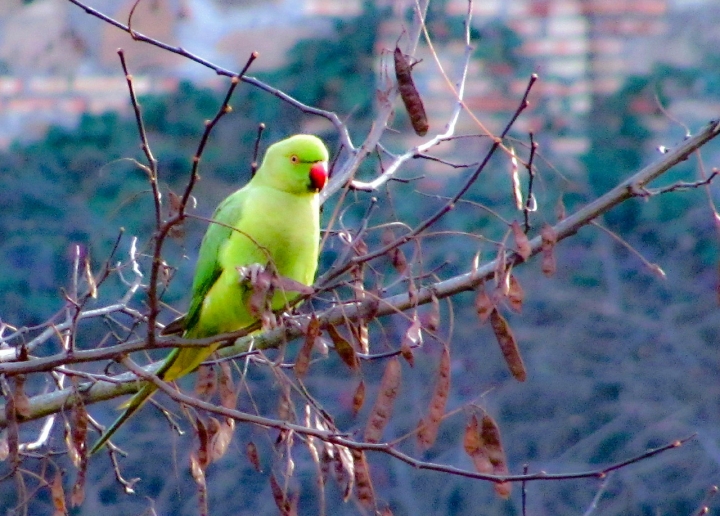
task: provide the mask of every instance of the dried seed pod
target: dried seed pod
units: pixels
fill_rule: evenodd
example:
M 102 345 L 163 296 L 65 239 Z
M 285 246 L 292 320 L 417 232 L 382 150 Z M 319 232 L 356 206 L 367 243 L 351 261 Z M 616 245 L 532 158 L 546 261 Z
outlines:
M 492 465 L 484 449 L 484 443 L 480 431 L 480 424 L 476 415 L 474 413 L 470 420 L 466 426 L 463 438 L 463 446 L 465 451 L 472 460 L 476 470 L 480 473 L 484 473 L 488 474 L 492 473 Z
M 382 436 L 382 432 L 387 424 L 392 413 L 393 405 L 399 391 L 401 379 L 401 366 L 398 358 L 391 358 L 387 364 L 381 382 L 377 398 L 369 417 L 365 432 L 365 440 L 369 442 L 379 442 Z
M 554 275 L 556 268 L 556 262 L 554 252 L 554 248 L 557 241 L 557 235 L 552 226 L 545 224 L 541 229 L 540 233 L 542 241 L 542 271 L 547 277 Z
M 423 103 L 412 78 L 411 71 L 411 67 L 397 44 L 393 53 L 396 77 L 401 98 L 409 115 L 412 126 L 417 135 L 423 136 L 428 133 L 429 126 L 427 117 Z
M 372 510 L 375 506 L 375 496 L 368 464 L 364 452 L 360 450 L 351 450 L 354 466 L 355 483 L 358 500 L 363 507 Z
M 526 380 L 526 371 L 517 343 L 508 323 L 500 313 L 494 308 L 490 314 L 490 319 L 491 325 L 504 357 L 509 368 L 515 379 L 522 382 Z
M 70 458 L 77 469 L 75 481 L 70 496 L 70 505 L 75 508 L 83 503 L 85 496 L 85 486 L 87 475 L 88 456 L 86 443 L 88 423 L 88 414 L 82 401 L 78 399 L 73 405 L 70 421 L 65 423 L 65 438 Z
M 444 346 L 440 362 L 438 378 L 435 387 L 433 396 L 431 400 L 427 418 L 422 421 L 417 436 L 420 446 L 424 449 L 430 448 L 434 443 L 437 437 L 438 430 L 444 414 L 450 388 L 450 356 L 448 347 Z
M 405 333 L 401 346 L 400 353 L 405 359 L 411 367 L 414 367 L 414 360 L 413 349 L 422 345 L 422 323 L 416 314 L 411 325 Z
M 523 261 L 525 261 L 530 257 L 531 253 L 531 247 L 527 235 L 525 234 L 517 221 L 513 221 L 511 225 L 511 229 L 515 240 L 517 253 L 522 257 Z
M 297 496 L 293 496 L 290 494 L 286 493 L 275 477 L 275 475 L 271 473 L 270 478 L 271 490 L 276 504 L 282 516 L 297 516 L 297 504 L 298 500 Z
M 221 362 L 220 366 L 219 387 L 219 395 L 222 406 L 229 409 L 234 409 L 236 406 L 236 402 L 238 393 L 234 385 L 232 378 L 232 373 L 231 368 L 228 362 Z
M 494 420 L 487 414 L 483 415 L 482 422 L 478 421 L 477 415 L 473 414 L 466 427 L 463 442 L 465 450 L 472 460 L 476 470 L 480 473 L 499 475 L 508 475 L 508 470 L 505 455 L 500 438 L 499 428 Z M 509 482 L 495 483 L 495 491 L 500 497 L 507 498 L 510 494 L 511 486 Z
M 208 431 L 210 440 L 209 447 L 209 453 L 211 462 L 215 462 L 224 456 L 229 447 L 235 427 L 235 421 L 230 418 L 223 418 L 222 422 L 215 418 L 210 418 Z
M 329 324 L 327 330 L 333 342 L 336 351 L 341 358 L 351 370 L 356 371 L 359 369 L 359 365 L 355 350 L 350 342 L 341 335 L 335 326 Z
M 507 475 L 509 471 L 507 465 L 506 456 L 501 441 L 499 428 L 493 418 L 485 413 L 482 420 L 481 435 L 485 452 L 492 466 L 492 473 L 496 475 Z M 494 484 L 495 491 L 498 495 L 504 498 L 508 498 L 511 491 L 511 485 L 508 481 Z
M 494 304 L 492 300 L 485 290 L 485 285 L 484 282 L 478 285 L 477 290 L 477 294 L 475 300 L 475 307 L 481 323 L 485 323 L 488 319 L 491 313 L 495 308 Z
M 311 353 L 317 339 L 320 335 L 320 325 L 318 320 L 313 313 L 309 322 L 306 330 L 304 343 L 297 355 L 294 368 L 296 376 L 300 379 L 304 377 L 308 369 L 310 361 Z
M 438 330 L 440 323 L 440 310 L 439 301 L 435 294 L 432 294 L 431 299 L 431 310 L 427 317 L 426 323 L 426 327 L 428 331 L 433 332 Z
M 352 407 L 353 416 L 357 416 L 362 407 L 364 403 L 365 397 L 365 384 L 363 380 L 361 380 L 357 387 L 354 394 L 353 398 Z
M 250 462 L 256 471 L 260 472 L 262 471 L 258 452 L 257 447 L 252 441 L 249 441 L 246 446 L 246 454 Z
M 208 447 L 209 443 L 209 435 L 208 430 L 204 423 L 201 419 L 197 418 L 196 417 L 195 424 L 199 443 L 197 451 L 195 456 L 197 461 L 197 466 L 204 472 L 211 461 Z
M 195 390 L 196 394 L 201 397 L 209 397 L 213 395 L 217 388 L 217 376 L 214 367 L 211 365 L 201 365 L 196 373 Z
M 62 483 L 62 474 L 59 468 L 56 472 L 54 479 L 50 487 L 52 500 L 56 515 L 63 515 L 67 514 L 67 508 L 65 500 L 65 496 Z
M 414 367 L 414 355 L 412 349 L 405 339 L 403 342 L 400 349 L 400 353 L 403 358 L 407 361 L 410 367 Z
M 524 299 L 524 292 L 521 286 L 513 274 L 509 274 L 509 283 L 507 295 L 508 302 L 511 309 L 519 314 L 522 310 L 522 306 Z

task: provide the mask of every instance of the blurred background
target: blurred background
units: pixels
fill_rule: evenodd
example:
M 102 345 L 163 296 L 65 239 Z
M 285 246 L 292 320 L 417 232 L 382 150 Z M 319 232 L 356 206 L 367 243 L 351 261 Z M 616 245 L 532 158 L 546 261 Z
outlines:
M 710 486 L 720 482 L 720 382 L 717 231 L 713 208 L 719 192 L 712 186 L 624 203 L 599 221 L 667 274 L 661 280 L 626 246 L 602 230 L 590 226 L 557 246 L 558 274 L 545 279 L 536 260 L 515 271 L 527 294 L 523 313 L 507 316 L 521 345 L 529 379 L 520 385 L 510 377 L 490 330 L 476 319 L 470 293 L 453 299 L 452 387 L 448 411 L 477 398 L 500 425 L 511 471 L 575 472 L 595 468 L 695 433 L 689 444 L 612 474 L 593 514 L 676 515 L 697 512 Z M 181 191 L 205 120 L 215 114 L 228 83 L 208 69 L 179 56 L 138 42 L 65 0 L 3 0 L 0 9 L 0 320 L 16 327 L 40 324 L 63 307 L 61 288 L 68 286 L 74 246 L 81 245 L 99 268 L 121 229 L 147 242 L 154 228 L 146 176 L 131 161 L 143 157 L 116 48 L 126 49 L 164 189 Z M 525 156 L 529 130 L 540 144 L 536 193 L 540 209 L 533 222 L 553 221 L 560 202 L 568 212 L 592 200 L 720 115 L 720 12 L 712 0 L 476 0 L 472 11 L 473 50 L 465 99 L 476 118 L 497 134 L 516 107 L 531 73 L 540 75 L 528 108 L 511 132 L 520 155 Z M 376 92 L 393 72 L 388 55 L 411 18 L 412 2 L 346 0 L 142 0 L 134 11 L 133 29 L 233 70 L 240 70 L 252 51 L 261 52 L 250 73 L 308 104 L 334 111 L 347 123 L 357 145 L 372 124 Z M 92 458 L 85 503 L 72 514 L 196 514 L 198 501 L 186 459 L 189 437 L 172 435 L 164 418 L 147 408 L 117 435 L 118 444 L 131 454 L 120 465 L 126 478 L 140 477 L 135 496 L 123 494 L 106 457 Z M 247 181 L 258 123 L 268 126 L 261 146 L 300 131 L 320 134 L 335 151 L 339 143 L 329 122 L 306 115 L 258 89 L 242 85 L 231 102 L 235 111 L 216 128 L 202 162 L 197 211 L 207 217 L 222 198 Z M 490 484 L 414 469 L 380 455 L 369 455 L 377 496 L 397 514 L 521 514 L 519 485 L 507 502 L 496 497 Z M 211 514 L 276 514 L 266 473 L 257 473 L 245 456 L 245 444 L 253 439 L 270 468 L 272 441 L 266 432 L 240 426 L 227 456 L 207 471 Z M 464 177 L 430 162 L 412 162 L 402 173 L 422 180 L 389 186 L 383 211 L 411 224 L 433 212 L 433 202 L 417 203 L 417 192 L 442 196 Z M 441 346 L 428 342 L 413 369 L 404 368 L 404 387 L 385 435 L 400 436 L 414 428 L 427 407 Z M 431 1 L 427 25 L 439 59 L 453 82 L 462 68 L 465 1 Z M 527 503 L 529 515 L 589 514 L 600 480 L 529 483 Z M 307 378 L 307 385 L 347 432 L 363 427 L 348 410 L 355 386 L 338 360 L 321 363 Z M 443 131 L 454 101 L 427 45 L 421 41 L 413 74 L 435 133 Z M 176 274 L 163 300 L 183 310 L 204 225 L 194 221 L 165 256 Z M 458 244 L 437 235 L 423 248 L 425 264 L 443 264 L 442 278 L 467 269 L 476 251 L 492 259 L 494 247 L 471 239 Z M 498 160 L 466 198 L 518 219 L 513 211 L 507 160 Z M 407 449 L 427 460 L 473 468 L 460 443 L 466 419 L 459 415 L 444 421 L 438 443 L 426 453 Z M 451 212 L 437 229 L 461 231 L 500 240 L 506 228 L 469 203 Z M 315 470 L 306 450 L 296 454 L 300 514 L 318 514 L 319 498 Z M 720 145 L 711 142 L 696 158 L 676 167 L 661 183 L 695 180 L 718 164 Z M 273 414 L 278 394 L 271 374 L 250 369 L 249 384 L 260 412 Z M 420 143 L 399 104 L 385 144 L 396 152 Z M 485 147 L 462 139 L 443 145 L 437 154 L 454 162 L 472 162 Z M 125 24 L 134 1 L 92 0 L 88 4 Z M 325 496 L 329 514 L 361 513 L 331 483 Z M 10 515 L 18 502 L 13 481 L 0 482 L 0 509 Z M 88 324 L 79 345 L 95 346 L 107 328 Z M 104 286 L 99 304 L 119 297 L 124 285 L 115 277 Z M 51 511 L 49 489 L 38 489 L 31 514 Z M 404 326 L 400 318 L 372 331 L 400 340 Z M 114 419 L 116 402 L 89 409 L 102 422 Z M 462 114 L 457 134 L 481 133 L 474 119 Z M 348 226 L 362 215 L 366 197 L 357 196 L 358 213 L 348 210 Z M 331 247 L 323 255 L 322 270 L 337 256 Z M 441 310 L 446 331 L 450 312 L 446 303 Z M 365 373 L 376 382 L 381 372 L 373 367 Z M 240 398 L 240 409 L 253 410 L 249 400 Z M 369 162 L 361 174 L 371 177 L 375 167 Z

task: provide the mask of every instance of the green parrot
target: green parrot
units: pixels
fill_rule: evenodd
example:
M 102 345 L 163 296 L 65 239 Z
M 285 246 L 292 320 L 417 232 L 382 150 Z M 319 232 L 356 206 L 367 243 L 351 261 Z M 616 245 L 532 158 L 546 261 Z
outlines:
M 319 192 L 327 181 L 328 152 L 322 141 L 314 136 L 301 134 L 279 141 L 268 148 L 262 164 L 248 184 L 227 197 L 217 208 L 205 235 L 200 247 L 188 313 L 172 325 L 182 330 L 184 338 L 193 339 L 207 337 L 244 328 L 255 322 L 257 312 L 249 304 L 252 288 L 242 278 L 237 268 L 258 265 L 271 267 L 277 275 L 308 286 L 313 283 L 318 261 L 319 245 Z M 176 348 L 170 353 L 157 374 L 165 381 L 173 381 L 193 371 L 218 348 L 219 343 L 203 348 Z M 147 383 L 130 400 L 120 407 L 126 410 L 105 432 L 91 450 L 91 454 L 100 450 L 114 433 L 158 389 L 153 383 Z M 279 310 L 299 294 L 277 289 L 270 302 L 273 310 Z

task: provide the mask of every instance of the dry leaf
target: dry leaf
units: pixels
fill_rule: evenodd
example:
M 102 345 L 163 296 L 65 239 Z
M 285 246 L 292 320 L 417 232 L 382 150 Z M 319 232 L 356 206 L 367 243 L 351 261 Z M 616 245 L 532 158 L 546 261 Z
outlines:
M 392 413 L 394 402 L 398 394 L 401 380 L 401 366 L 399 360 L 395 357 L 389 359 L 384 371 L 377 398 L 368 419 L 364 437 L 366 441 L 376 443 L 380 441 L 384 429 L 387 424 Z
M 513 236 L 515 241 L 515 245 L 517 253 L 522 257 L 523 261 L 525 261 L 530 257 L 532 250 L 527 235 L 525 234 L 517 221 L 513 221 L 511 225 Z
M 495 308 L 490 315 L 490 320 L 493 331 L 500 346 L 502 353 L 511 372 L 515 379 L 522 382 L 526 380 L 526 371 L 514 336 L 505 318 Z
M 302 346 L 296 358 L 294 367 L 295 373 L 298 378 L 303 378 L 305 375 L 309 367 L 311 354 L 316 341 L 321 334 L 319 320 L 312 314 L 305 333 L 305 338 Z
M 508 302 L 511 309 L 519 314 L 522 310 L 522 307 L 524 299 L 524 292 L 521 286 L 513 274 L 509 274 L 509 283 L 507 295 Z
M 549 277 L 555 274 L 556 268 L 556 261 L 554 253 L 554 248 L 557 241 L 557 235 L 554 229 L 550 225 L 545 224 L 540 231 L 542 242 L 542 273 Z
M 419 444 L 422 449 L 428 449 L 433 445 L 437 437 L 438 430 L 444 414 L 447 401 L 449 395 L 451 374 L 450 369 L 451 365 L 450 360 L 449 348 L 444 345 L 440 363 L 438 377 L 430 404 L 427 417 L 421 423 L 417 436 Z
M 485 323 L 488 319 L 492 311 L 495 310 L 495 306 L 493 302 L 486 292 L 484 281 L 477 286 L 477 294 L 475 300 L 475 308 L 478 314 L 481 323 Z
M 354 465 L 356 492 L 357 492 L 358 500 L 362 506 L 369 510 L 373 510 L 375 506 L 375 497 L 368 464 L 364 452 L 359 450 L 351 450 Z
M 364 404 L 365 396 L 365 385 L 363 380 L 361 379 L 356 389 L 353 397 L 352 408 L 353 416 L 356 417 L 359 412 Z
M 327 329 L 329 335 L 334 345 L 335 350 L 343 361 L 352 371 L 358 371 L 359 365 L 355 350 L 349 341 L 344 338 L 339 332 L 335 326 L 329 325 Z

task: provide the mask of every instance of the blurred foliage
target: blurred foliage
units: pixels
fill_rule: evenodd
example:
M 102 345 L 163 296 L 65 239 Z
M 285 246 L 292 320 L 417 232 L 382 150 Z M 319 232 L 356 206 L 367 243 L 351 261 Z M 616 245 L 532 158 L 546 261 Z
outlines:
M 375 64 L 376 46 L 381 19 L 389 15 L 390 7 L 378 7 L 374 1 L 365 0 L 361 14 L 353 18 L 338 18 L 333 21 L 333 32 L 330 37 L 304 40 L 297 43 L 290 52 L 288 66 L 266 77 L 270 83 L 307 104 L 338 113 L 345 117 L 349 116 L 348 124 L 353 137 L 361 137 L 365 135 L 372 119 L 376 87 Z M 290 108 L 283 104 L 279 104 L 284 109 Z

